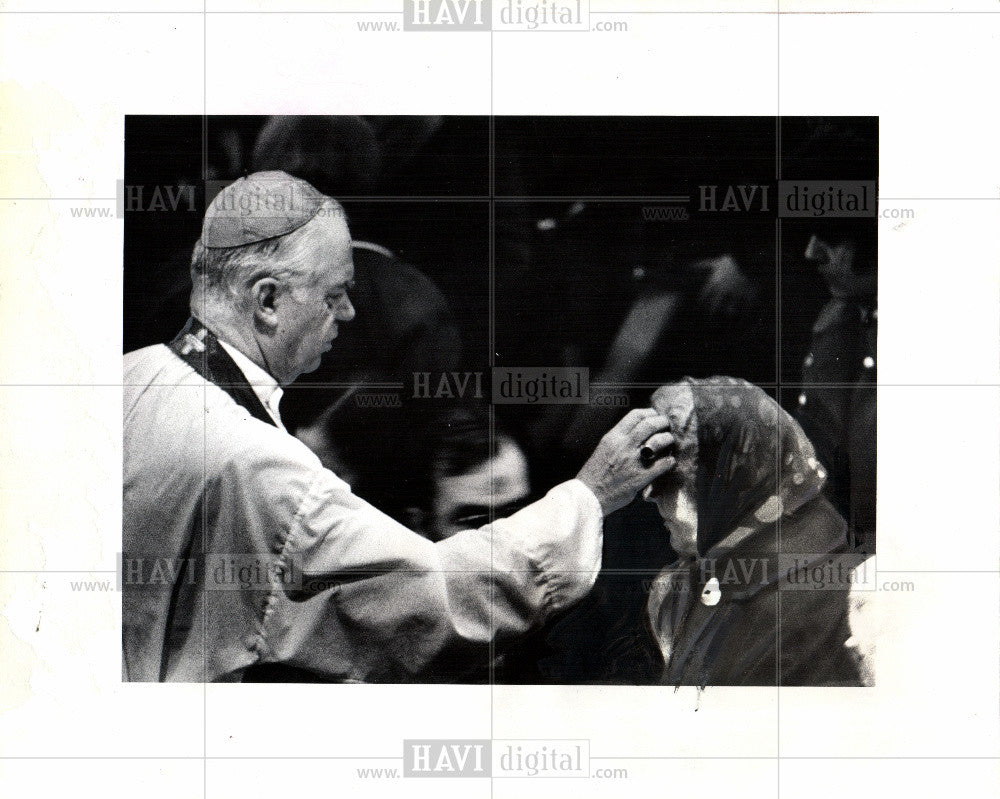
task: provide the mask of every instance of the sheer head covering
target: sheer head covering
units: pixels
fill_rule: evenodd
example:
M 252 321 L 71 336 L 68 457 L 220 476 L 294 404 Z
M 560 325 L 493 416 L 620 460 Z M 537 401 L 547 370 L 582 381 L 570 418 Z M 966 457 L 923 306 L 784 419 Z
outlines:
M 670 480 L 687 479 L 694 484 L 697 513 L 697 547 L 699 556 L 731 549 L 747 538 L 791 514 L 819 494 L 827 476 L 816 459 L 814 449 L 797 423 L 765 391 L 740 379 L 722 377 L 699 380 L 687 378 L 679 383 L 660 387 L 651 398 L 655 410 L 671 419 L 671 429 L 676 441 L 678 463 L 677 472 Z

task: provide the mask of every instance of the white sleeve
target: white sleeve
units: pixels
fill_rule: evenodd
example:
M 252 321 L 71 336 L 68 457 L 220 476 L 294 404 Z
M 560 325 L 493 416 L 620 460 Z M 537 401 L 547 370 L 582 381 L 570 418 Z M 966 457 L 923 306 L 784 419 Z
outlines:
M 600 567 L 602 540 L 602 512 L 596 497 L 581 483 L 573 480 L 555 487 L 543 498 L 506 519 L 434 543 L 410 531 L 353 494 L 347 485 L 326 469 L 318 469 L 297 506 L 281 548 L 280 559 L 297 570 L 303 584 L 295 590 L 276 589 L 269 598 L 256 650 L 264 661 L 284 662 L 348 680 L 390 679 L 418 673 L 448 648 L 487 644 L 498 637 L 522 634 L 550 614 L 579 600 L 592 588 Z M 271 480 L 258 497 L 257 507 L 289 507 L 281 495 L 281 483 Z

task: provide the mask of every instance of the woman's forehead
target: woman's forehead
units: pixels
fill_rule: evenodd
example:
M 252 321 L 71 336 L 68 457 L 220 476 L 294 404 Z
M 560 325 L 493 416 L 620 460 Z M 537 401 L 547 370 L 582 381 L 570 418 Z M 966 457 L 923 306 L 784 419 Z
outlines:
M 661 386 L 653 395 L 651 400 L 653 408 L 662 415 L 666 416 L 670 419 L 671 429 L 675 435 L 688 429 L 692 424 L 695 408 L 694 395 L 690 381 L 683 381 L 678 383 Z

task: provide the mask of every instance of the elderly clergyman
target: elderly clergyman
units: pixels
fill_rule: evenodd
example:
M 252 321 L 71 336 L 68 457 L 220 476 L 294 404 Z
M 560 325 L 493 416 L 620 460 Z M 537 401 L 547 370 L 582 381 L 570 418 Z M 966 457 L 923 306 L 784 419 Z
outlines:
M 673 467 L 667 420 L 648 409 L 635 409 L 607 434 L 576 478 L 552 489 L 545 497 L 508 518 L 431 543 L 367 504 L 282 426 L 278 406 L 283 386 L 316 367 L 343 323 L 353 319 L 351 238 L 341 205 L 282 172 L 262 172 L 238 180 L 221 191 L 208 208 L 192 259 L 191 320 L 172 342 L 126 354 L 124 364 L 123 677 L 135 681 L 196 681 L 274 679 L 316 679 L 342 681 L 413 680 L 432 671 L 434 659 L 476 650 L 497 638 L 521 634 L 588 593 L 600 567 L 603 516 L 625 505 L 640 489 Z

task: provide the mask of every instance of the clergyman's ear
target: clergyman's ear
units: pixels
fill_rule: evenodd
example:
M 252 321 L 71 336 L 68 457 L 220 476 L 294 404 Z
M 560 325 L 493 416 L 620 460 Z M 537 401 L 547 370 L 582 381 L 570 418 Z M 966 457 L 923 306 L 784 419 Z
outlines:
M 254 283 L 251 290 L 251 298 L 255 320 L 270 327 L 276 326 L 278 321 L 276 310 L 279 287 L 277 281 L 270 277 L 263 277 Z

